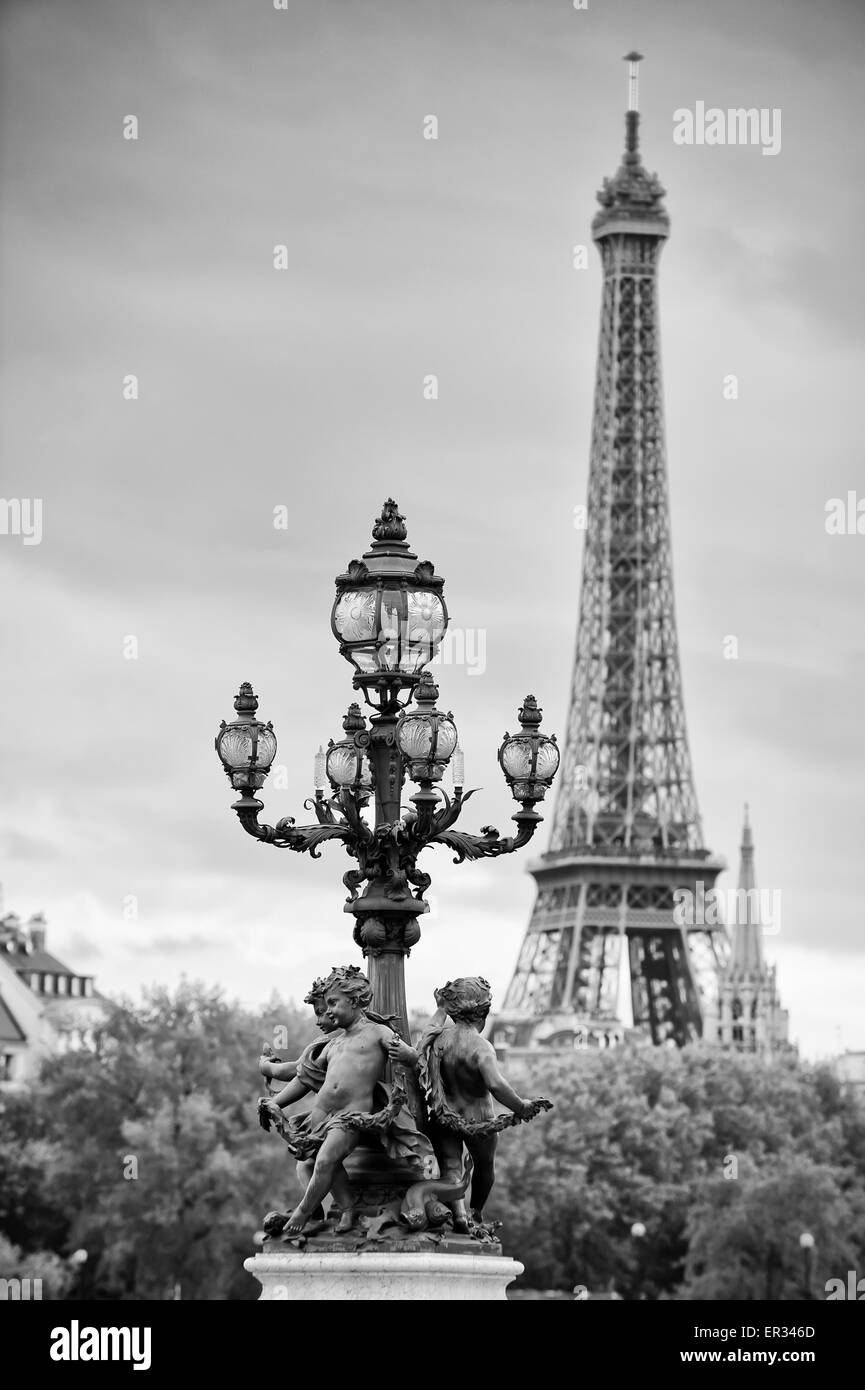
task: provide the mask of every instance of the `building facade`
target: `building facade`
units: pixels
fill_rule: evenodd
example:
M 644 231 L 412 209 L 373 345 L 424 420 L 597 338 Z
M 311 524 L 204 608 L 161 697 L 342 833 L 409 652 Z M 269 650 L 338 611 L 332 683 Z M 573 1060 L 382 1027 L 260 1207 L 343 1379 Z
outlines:
M 75 1048 L 91 1046 L 110 1015 L 111 1006 L 95 989 L 93 977 L 75 972 L 46 949 L 46 925 L 43 915 L 33 915 L 25 925 L 15 914 L 0 915 L 0 1085 L 25 1085 L 35 1081 L 44 1058 Z
M 848 1050 L 833 1059 L 832 1067 L 841 1084 L 842 1088 L 847 1095 L 857 1097 L 860 1102 L 865 1104 L 865 1051 L 858 1051 Z

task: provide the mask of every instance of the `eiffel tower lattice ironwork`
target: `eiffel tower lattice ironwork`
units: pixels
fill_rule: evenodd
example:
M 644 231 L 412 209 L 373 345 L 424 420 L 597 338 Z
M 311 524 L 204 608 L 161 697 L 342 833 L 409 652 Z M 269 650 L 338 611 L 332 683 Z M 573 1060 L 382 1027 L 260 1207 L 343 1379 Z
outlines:
M 630 96 L 623 161 L 613 179 L 605 179 L 591 233 L 601 255 L 604 280 L 591 447 L 587 520 L 575 663 L 565 753 L 553 818 L 550 851 L 531 867 L 539 890 L 518 963 L 493 1033 L 497 1042 L 516 1046 L 618 1042 L 626 1028 L 628 977 L 633 1024 L 657 1043 L 683 1044 L 702 1034 L 716 1035 L 719 975 L 729 955 L 724 925 L 704 925 L 699 906 L 724 864 L 705 849 L 687 742 L 674 607 L 658 324 L 657 265 L 670 226 L 659 181 L 642 166 L 638 145 L 637 66 L 641 55 L 630 54 Z

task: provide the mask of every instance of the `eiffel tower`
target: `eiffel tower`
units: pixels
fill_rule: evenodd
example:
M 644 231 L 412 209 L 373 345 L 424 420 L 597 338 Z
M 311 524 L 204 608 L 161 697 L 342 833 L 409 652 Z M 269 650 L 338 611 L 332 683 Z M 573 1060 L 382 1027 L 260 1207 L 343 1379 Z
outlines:
M 664 189 L 640 162 L 637 93 L 639 54 L 631 53 L 624 158 L 615 176 L 604 181 L 591 231 L 601 256 L 604 279 L 592 432 L 587 519 L 576 651 L 565 750 L 553 817 L 550 850 L 530 867 L 538 885 L 536 902 L 512 980 L 492 1032 L 497 1045 L 512 1047 L 606 1045 L 620 1041 L 630 1023 L 657 1044 L 683 1045 L 701 1035 L 717 1034 L 719 979 L 730 949 L 723 925 L 705 925 L 700 905 L 725 863 L 705 849 L 688 748 L 675 621 L 658 328 L 657 266 L 670 223 L 662 203 Z

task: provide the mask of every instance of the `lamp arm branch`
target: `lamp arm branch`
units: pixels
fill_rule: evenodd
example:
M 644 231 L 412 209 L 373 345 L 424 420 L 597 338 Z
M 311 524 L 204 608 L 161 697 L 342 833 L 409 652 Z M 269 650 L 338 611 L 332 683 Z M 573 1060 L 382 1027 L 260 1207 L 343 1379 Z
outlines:
M 345 821 L 337 822 L 331 811 L 322 813 L 328 817 L 324 820 L 319 816 L 319 825 L 297 827 L 293 817 L 285 817 L 278 821 L 275 827 L 260 823 L 259 816 L 264 809 L 261 801 L 250 795 L 248 790 L 232 806 L 244 830 L 262 843 L 274 844 L 277 848 L 286 848 L 299 852 L 309 852 L 312 858 L 320 858 L 319 845 L 329 839 L 341 839 L 349 843 L 356 838 L 350 825 Z M 315 813 L 320 814 L 317 805 Z
M 514 852 L 525 846 L 532 838 L 543 818 L 533 809 L 531 802 L 523 802 L 521 810 L 512 817 L 518 828 L 516 836 L 501 837 L 495 827 L 489 826 L 482 827 L 480 836 L 453 829 L 449 825 L 438 830 L 427 840 L 427 844 L 445 844 L 456 851 L 454 862 L 459 863 L 488 857 L 493 858 Z

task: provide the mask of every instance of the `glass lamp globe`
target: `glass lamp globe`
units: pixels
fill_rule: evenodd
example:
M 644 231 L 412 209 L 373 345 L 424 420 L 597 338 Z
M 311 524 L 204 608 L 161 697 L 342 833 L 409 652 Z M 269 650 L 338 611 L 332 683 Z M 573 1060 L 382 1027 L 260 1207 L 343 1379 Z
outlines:
M 560 755 L 555 737 L 542 734 L 539 729 L 542 713 L 534 696 L 528 695 L 518 714 L 521 724 L 520 733 L 513 736 L 507 733 L 499 750 L 499 760 L 514 798 L 521 802 L 534 802 L 543 800 L 559 767 Z
M 340 653 L 355 666 L 354 687 L 362 689 L 368 702 L 386 708 L 400 705 L 400 691 L 412 689 L 424 665 L 436 654 L 449 621 L 442 593 L 444 580 L 435 574 L 431 561 L 420 561 L 408 546 L 405 522 L 392 498 L 387 500 L 373 528 L 373 545 L 360 560 L 352 560 L 347 571 L 336 579 L 337 590 L 331 617 L 333 631 L 340 644 Z
M 331 741 L 325 759 L 325 769 L 334 791 L 351 790 L 360 795 L 368 796 L 371 791 L 373 782 L 371 765 L 365 751 L 369 739 L 364 718 L 357 703 L 352 703 L 343 721 L 346 738 L 337 743 Z
M 255 717 L 258 701 L 249 682 L 243 682 L 233 703 L 238 717 L 230 723 L 222 722 L 214 745 L 232 786 L 238 790 L 262 787 L 277 752 L 277 741 L 270 722 L 264 724 Z
M 403 711 L 397 723 L 396 732 L 397 745 L 408 766 L 411 779 L 417 782 L 431 782 L 440 780 L 457 745 L 458 737 L 456 726 L 450 713 L 444 714 L 437 710 L 435 705 L 439 692 L 429 673 L 424 672 L 415 691 L 415 711 Z

